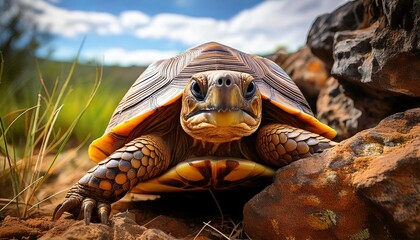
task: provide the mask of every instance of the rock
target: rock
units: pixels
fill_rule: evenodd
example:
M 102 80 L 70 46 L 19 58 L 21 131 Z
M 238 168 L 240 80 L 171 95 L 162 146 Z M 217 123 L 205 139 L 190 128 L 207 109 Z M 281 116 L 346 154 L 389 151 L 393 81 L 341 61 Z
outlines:
M 324 122 L 338 130 L 337 140 L 345 139 L 364 129 L 375 126 L 384 117 L 419 106 L 420 88 L 418 81 L 420 74 L 420 7 L 419 1 L 407 0 L 390 1 L 376 0 L 355 0 L 347 3 L 329 14 L 320 16 L 313 24 L 307 38 L 307 45 L 315 55 L 324 61 L 327 68 L 331 68 L 331 74 L 336 80 L 329 80 L 321 90 L 317 103 L 317 116 Z
M 360 164 L 366 165 L 353 174 L 352 184 L 363 197 L 367 199 L 378 207 L 388 216 L 392 217 L 391 225 L 394 225 L 398 232 L 402 233 L 412 239 L 420 237 L 420 125 L 420 108 L 415 111 L 408 111 L 403 114 L 395 114 L 387 121 L 383 122 L 377 126 L 381 131 L 371 133 L 372 143 L 365 145 L 360 148 L 355 146 L 354 150 L 362 154 L 366 154 L 370 161 L 363 159 Z M 396 131 L 401 134 L 395 134 Z
M 420 86 L 418 83 L 418 78 L 420 74 L 420 2 L 415 0 L 379 1 L 369 1 L 365 0 L 364 4 L 369 11 L 376 14 L 369 14 L 371 26 L 378 24 L 374 36 L 371 41 L 372 50 L 370 56 L 364 60 L 362 68 L 362 76 L 360 80 L 362 84 L 365 83 L 374 88 L 382 91 L 416 97 L 420 97 Z
M 115 240 L 132 239 L 136 239 L 141 237 L 143 233 L 148 229 L 144 227 L 137 224 L 135 220 L 135 215 L 127 211 L 126 212 L 122 212 L 115 215 L 111 218 L 111 224 L 113 235 L 113 239 Z M 101 224 L 96 224 L 99 225 L 103 225 Z
M 363 20 L 363 16 L 364 10 L 362 1 L 350 1 L 337 9 L 332 13 L 319 16 L 314 22 L 307 36 L 307 46 L 309 46 L 312 52 L 324 62 L 329 72 L 334 61 L 333 58 L 333 46 L 335 33 L 340 31 L 356 29 L 364 25 Z
M 361 110 L 357 109 L 354 105 L 354 101 L 350 97 L 346 95 L 346 92 L 342 86 L 338 82 L 335 78 L 331 77 L 327 81 L 326 88 L 321 89 L 317 103 L 317 107 L 318 111 L 316 117 L 321 121 L 325 123 L 337 131 L 337 135 L 336 140 L 340 141 L 349 137 L 355 134 L 359 130 L 360 126 L 358 120 L 362 114 Z
M 147 230 L 143 232 L 143 233 L 139 239 L 140 240 L 175 240 L 178 239 L 171 236 L 166 234 L 160 230 L 158 229 L 147 229 Z
M 316 106 L 317 111 L 316 115 L 318 119 L 335 129 L 337 132 L 336 142 L 350 137 L 362 130 L 375 126 L 384 118 L 397 112 L 404 111 L 411 108 L 419 106 L 419 99 L 407 97 L 393 97 L 375 90 L 371 90 L 367 93 L 358 87 L 350 84 L 341 84 L 335 77 L 330 77 L 326 82 L 323 88 L 320 90 Z
M 44 236 L 40 239 L 84 239 L 88 240 L 101 239 L 113 239 L 113 229 L 109 226 L 102 224 L 91 224 L 87 225 L 82 221 L 77 221 L 77 222 L 70 226 L 62 235 L 48 236 L 49 237 Z
M 190 234 L 188 225 L 185 223 L 185 219 L 177 218 L 172 217 L 163 215 L 156 216 L 152 221 L 148 221 L 147 227 L 151 229 L 159 229 L 163 230 L 171 235 L 177 238 L 182 238 L 189 235 Z
M 389 93 L 416 97 L 420 97 L 420 86 L 417 82 L 420 71 L 420 63 L 419 50 L 420 42 L 406 42 L 414 37 L 408 36 L 409 30 L 405 31 L 401 30 L 399 32 L 395 30 L 383 29 L 378 20 L 368 28 L 359 30 L 338 32 L 335 36 L 334 55 L 334 64 L 331 71 L 332 75 L 340 79 L 362 86 L 366 85 L 371 88 Z M 420 28 L 412 32 L 420 31 Z
M 404 95 L 414 97 L 420 97 L 420 86 L 417 79 L 420 74 L 420 39 L 419 35 L 420 29 L 420 5 L 419 1 L 409 0 L 386 1 L 380 0 L 358 0 L 347 3 L 330 14 L 322 15 L 313 23 L 306 42 L 314 54 L 320 58 L 329 66 L 333 63 L 331 72 L 341 83 L 345 81 L 362 86 L 363 90 L 368 91 L 372 89 L 392 95 Z
M 377 23 L 366 29 L 358 30 L 337 32 L 335 36 L 334 43 L 334 50 L 333 54 L 334 58 L 334 62 L 331 73 L 341 79 L 343 78 L 354 83 L 358 83 L 362 77 L 362 73 L 367 73 L 368 68 L 367 70 L 366 66 L 363 66 L 365 60 L 370 57 L 372 49 L 370 42 L 375 33 L 378 24 Z
M 311 107 L 314 113 L 316 112 L 316 102 L 320 91 L 324 86 L 329 74 L 330 73 L 326 71 L 324 63 L 320 59 L 313 55 L 308 47 L 305 47 L 292 54 L 282 53 L 276 54 L 275 62 L 284 69 L 286 73 L 290 76 L 300 89 Z
M 315 156 L 295 162 L 277 171 L 274 183 L 255 196 L 244 207 L 244 229 L 251 238 L 258 239 L 414 239 L 420 235 L 420 218 L 419 214 L 420 206 L 420 107 L 390 116 L 382 121 L 374 128 L 363 131 L 342 142 L 335 147 Z
M 362 94 L 358 91 L 350 89 L 345 89 L 334 77 L 330 77 L 327 81 L 324 87 L 320 91 L 317 102 L 317 118 L 337 131 L 336 142 L 350 137 L 362 130 L 373 127 L 392 112 L 402 107 L 401 102 L 394 102 L 392 98 L 388 98 L 385 96 L 379 97 L 371 96 L 373 95 Z

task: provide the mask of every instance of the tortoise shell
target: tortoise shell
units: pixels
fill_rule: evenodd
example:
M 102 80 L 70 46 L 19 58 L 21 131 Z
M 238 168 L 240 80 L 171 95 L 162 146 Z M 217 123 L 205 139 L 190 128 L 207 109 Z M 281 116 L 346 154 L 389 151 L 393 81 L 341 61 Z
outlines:
M 103 136 L 93 141 L 89 148 L 89 155 L 92 160 L 99 162 L 111 154 L 130 140 L 130 134 L 150 116 L 158 113 L 160 108 L 170 106 L 181 98 L 184 88 L 190 80 L 192 75 L 199 72 L 214 70 L 229 70 L 247 73 L 253 76 L 263 99 L 263 109 L 266 108 L 270 111 L 282 111 L 294 118 L 301 128 L 318 134 L 331 139 L 336 135 L 335 130 L 317 120 L 314 116 L 307 102 L 299 89 L 286 73 L 276 64 L 270 60 L 255 55 L 247 54 L 227 46 L 214 42 L 210 42 L 188 50 L 172 58 L 155 62 L 148 67 L 134 83 L 118 105 Z M 275 117 L 277 113 L 271 113 L 271 117 Z

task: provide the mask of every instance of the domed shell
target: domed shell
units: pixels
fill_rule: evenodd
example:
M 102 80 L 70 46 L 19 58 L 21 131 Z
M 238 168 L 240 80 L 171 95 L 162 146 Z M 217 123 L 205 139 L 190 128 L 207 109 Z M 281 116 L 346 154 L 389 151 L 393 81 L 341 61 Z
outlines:
M 269 102 L 276 107 L 293 116 L 302 123 L 303 128 L 331 139 L 336 135 L 335 130 L 317 120 L 314 116 L 307 102 L 299 89 L 286 73 L 275 63 L 265 58 L 245 53 L 224 45 L 214 42 L 210 42 L 188 50 L 172 58 L 155 62 L 148 67 L 134 83 L 118 105 L 103 136 L 93 141 L 89 148 L 89 155 L 92 160 L 99 162 L 126 143 L 126 140 L 131 132 L 148 117 L 154 113 L 161 107 L 170 105 L 181 98 L 183 90 L 193 74 L 213 70 L 229 70 L 247 73 L 253 76 L 262 96 L 264 109 L 264 102 Z

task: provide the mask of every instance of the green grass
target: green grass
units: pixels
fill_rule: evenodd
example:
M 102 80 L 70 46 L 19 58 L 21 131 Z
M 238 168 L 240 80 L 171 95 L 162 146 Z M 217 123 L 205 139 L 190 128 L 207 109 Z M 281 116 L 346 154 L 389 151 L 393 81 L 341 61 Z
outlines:
M 27 69 L 18 78 L 0 83 L 0 157 L 2 161 L 0 167 L 0 186 L 2 190 L 0 194 L 0 215 L 9 215 L 23 217 L 33 214 L 35 207 L 40 200 L 36 194 L 50 174 L 55 163 L 59 156 L 64 150 L 78 148 L 102 134 L 117 104 L 128 89 L 144 68 L 122 68 L 116 67 L 100 68 L 94 64 L 86 65 L 78 65 L 76 60 L 72 63 L 64 63 L 41 60 L 34 60 L 33 68 Z M 0 73 L 4 71 L 5 62 L 1 60 Z
M 141 67 L 120 67 L 112 66 L 103 68 L 103 74 L 102 83 L 92 103 L 92 107 L 87 110 L 74 132 L 71 139 L 72 144 L 82 141 L 88 134 L 90 141 L 102 135 L 115 108 L 128 89 L 145 68 Z M 32 68 L 28 69 L 17 79 L 0 84 L 0 116 L 8 116 L 3 120 L 9 123 L 14 119 L 8 114 L 19 109 L 24 109 L 36 105 L 37 94 L 44 90 L 40 80 L 42 77 L 48 92 L 52 90 L 58 79 L 65 79 L 68 71 L 71 67 L 71 63 L 50 61 L 46 60 L 34 60 Z M 68 91 L 63 103 L 64 105 L 57 120 L 57 125 L 68 128 L 71 122 L 69 119 L 73 119 L 84 104 L 80 104 L 85 101 L 89 95 L 89 90 L 95 80 L 95 74 L 97 64 L 78 64 L 70 82 Z M 23 122 L 26 119 L 22 119 L 16 125 L 11 133 L 15 136 L 22 136 L 25 131 Z M 57 87 L 60 88 L 63 82 L 59 82 Z

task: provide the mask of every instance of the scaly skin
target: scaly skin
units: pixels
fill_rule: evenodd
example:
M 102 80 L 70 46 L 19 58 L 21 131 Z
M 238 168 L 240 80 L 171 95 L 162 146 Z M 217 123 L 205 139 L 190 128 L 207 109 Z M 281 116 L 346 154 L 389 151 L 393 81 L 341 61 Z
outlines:
M 153 135 L 147 135 L 135 139 L 127 144 L 99 163 L 93 168 L 73 186 L 67 194 L 64 202 L 56 207 L 53 216 L 53 220 L 59 219 L 63 213 L 67 211 L 71 212 L 80 219 L 85 218 L 86 223 L 89 225 L 93 209 L 97 206 L 98 214 L 103 224 L 107 223 L 110 210 L 110 204 L 120 199 L 131 189 L 136 186 L 139 181 L 143 181 L 156 176 L 167 170 L 170 164 L 168 149 L 160 137 Z
M 280 167 L 289 164 L 294 161 L 311 156 L 312 154 L 321 152 L 327 148 L 334 147 L 337 143 L 329 139 L 308 131 L 281 124 L 269 124 L 259 129 L 258 138 L 257 149 L 261 157 L 268 165 Z

